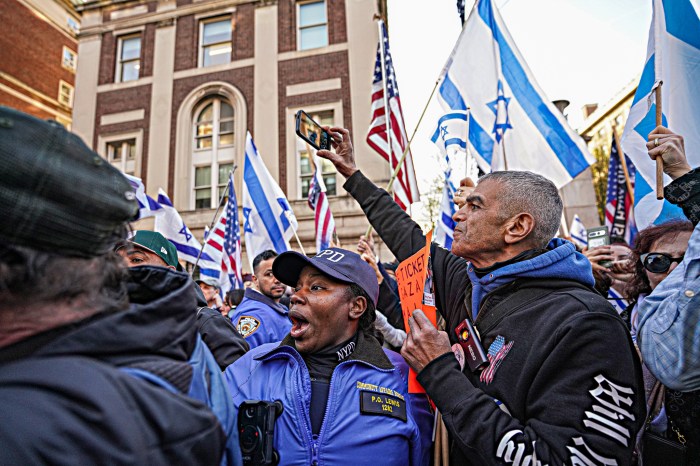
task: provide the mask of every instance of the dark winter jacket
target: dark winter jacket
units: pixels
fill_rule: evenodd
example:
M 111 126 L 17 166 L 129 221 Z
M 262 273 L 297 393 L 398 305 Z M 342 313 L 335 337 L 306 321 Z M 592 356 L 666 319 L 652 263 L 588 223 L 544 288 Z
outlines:
M 129 269 L 133 279 L 129 285 L 132 304 L 128 310 L 97 315 L 89 319 L 43 333 L 0 350 L 0 464 L 211 464 L 219 464 L 226 440 L 217 418 L 202 404 L 183 395 L 173 394 L 121 370 L 115 366 L 140 367 L 147 370 L 158 367 L 161 376 L 174 386 L 185 390 L 193 373 L 187 361 L 197 339 L 194 309 L 196 302 L 190 279 L 186 274 L 155 267 Z
M 249 350 L 249 345 L 245 340 L 238 332 L 229 318 L 222 315 L 219 311 L 207 307 L 206 300 L 198 284 L 194 283 L 195 291 L 197 291 L 196 324 L 201 337 L 204 342 L 211 351 L 222 371 L 239 358 Z
M 419 380 L 442 413 L 451 437 L 450 453 L 452 464 L 490 465 L 495 464 L 629 464 L 635 436 L 644 419 L 644 396 L 640 366 L 626 328 L 607 301 L 589 288 L 593 283 L 589 265 L 582 262 L 570 243 L 554 241 L 546 252 L 530 259 L 509 264 L 479 279 L 466 261 L 435 245 L 431 249 L 437 307 L 445 319 L 452 344 L 456 342 L 454 328 L 478 306 L 475 323 L 490 360 L 489 367 L 477 374 L 461 369 L 453 354 L 447 353 L 431 362 L 419 375 Z M 425 239 L 419 227 L 398 207 L 387 193 L 374 185 L 358 171 L 345 183 L 345 188 L 360 204 L 377 232 L 399 260 L 405 259 L 425 245 Z

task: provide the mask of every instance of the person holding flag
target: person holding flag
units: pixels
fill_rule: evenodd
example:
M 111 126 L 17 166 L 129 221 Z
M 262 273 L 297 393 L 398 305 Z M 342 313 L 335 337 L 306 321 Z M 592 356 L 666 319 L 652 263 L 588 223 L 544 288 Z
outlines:
M 554 237 L 560 226 L 563 204 L 554 183 L 537 174 L 523 171 L 498 171 L 484 176 L 466 198 L 466 203 L 453 218 L 456 222 L 452 253 L 434 245 L 430 248 L 436 304 L 446 323 L 447 333 L 436 330 L 421 310 L 414 311 L 409 321 L 410 330 L 401 353 L 418 375 L 418 380 L 442 414 L 451 439 L 450 463 L 464 465 L 499 465 L 510 462 L 553 464 L 629 464 L 636 435 L 643 423 L 645 406 L 640 364 L 626 326 L 608 302 L 591 288 L 594 282 L 589 262 L 570 242 Z M 426 239 L 418 225 L 395 203 L 389 194 L 374 185 L 356 166 L 349 131 L 331 127 L 335 151 L 318 151 L 318 155 L 331 161 L 341 175 L 347 178 L 343 188 L 357 200 L 375 230 L 398 259 L 403 261 L 425 246 Z M 459 365 L 469 354 L 459 346 L 455 330 L 468 318 L 477 329 L 489 364 L 483 371 Z M 600 355 L 613 353 L 616 357 L 604 358 Z

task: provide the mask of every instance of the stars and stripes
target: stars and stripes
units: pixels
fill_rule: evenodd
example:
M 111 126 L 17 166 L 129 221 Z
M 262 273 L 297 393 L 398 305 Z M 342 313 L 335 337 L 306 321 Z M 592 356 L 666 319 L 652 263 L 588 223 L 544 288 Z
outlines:
M 243 288 L 243 284 L 241 268 L 242 257 L 241 256 L 241 240 L 237 200 L 233 180 L 233 175 L 230 173 L 228 187 L 229 195 L 226 207 L 226 216 L 227 220 L 224 232 L 224 250 L 229 259 L 231 267 L 228 272 L 229 280 L 233 288 Z
M 507 343 L 503 336 L 499 335 L 492 343 L 489 348 L 487 355 L 490 364 L 482 372 L 480 376 L 481 382 L 488 384 L 492 382 L 496 371 L 501 364 L 513 345 L 512 341 Z
M 320 165 L 320 161 L 316 156 L 314 158 L 316 169 L 309 186 L 308 203 L 309 207 L 315 212 L 315 223 L 316 249 L 317 253 L 329 248 L 335 231 L 335 223 L 326 193 L 326 189 L 319 169 Z
M 383 21 L 380 21 L 381 36 L 378 48 L 373 80 L 371 104 L 372 118 L 367 139 L 368 144 L 386 160 L 390 162 L 393 171 L 396 167 L 408 143 L 403 117 L 396 77 L 390 52 L 387 31 Z M 408 209 L 413 202 L 419 201 L 419 194 L 411 154 L 409 149 L 392 187 L 395 200 L 404 210 Z M 382 52 L 383 50 L 385 69 L 382 73 Z M 385 101 L 388 107 L 389 119 L 387 124 Z
M 613 141 L 612 147 L 610 153 L 610 158 L 608 172 L 608 181 L 605 210 L 605 224 L 609 230 L 611 239 L 616 238 L 623 240 L 628 244 L 632 245 L 637 232 L 636 224 L 634 219 L 633 202 L 633 193 L 628 192 L 626 180 L 617 148 L 617 144 Z M 629 176 L 632 187 L 634 190 L 634 182 L 635 170 L 634 166 L 627 156 L 625 156 Z

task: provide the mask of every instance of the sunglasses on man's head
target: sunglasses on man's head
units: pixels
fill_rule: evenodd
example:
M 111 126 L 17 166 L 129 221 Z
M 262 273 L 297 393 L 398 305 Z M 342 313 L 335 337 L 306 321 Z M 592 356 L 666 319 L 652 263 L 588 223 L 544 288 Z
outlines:
M 677 257 L 672 257 L 671 255 L 664 253 L 645 253 L 640 256 L 640 259 L 644 268 L 650 272 L 655 273 L 666 273 L 670 268 L 672 263 L 680 263 L 683 259 L 684 255 Z

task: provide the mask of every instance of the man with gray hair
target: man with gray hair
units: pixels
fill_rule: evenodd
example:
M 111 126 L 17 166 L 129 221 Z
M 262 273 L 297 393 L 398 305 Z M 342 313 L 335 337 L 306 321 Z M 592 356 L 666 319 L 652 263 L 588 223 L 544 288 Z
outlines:
M 456 224 L 451 252 L 432 244 L 431 251 L 435 304 L 445 320 L 447 333 L 436 330 L 420 310 L 415 310 L 409 320 L 410 330 L 401 353 L 418 374 L 418 380 L 441 412 L 450 436 L 451 465 L 630 464 L 635 437 L 644 420 L 645 408 L 640 365 L 626 327 L 609 303 L 592 289 L 594 282 L 590 263 L 567 241 L 555 237 L 562 212 L 562 201 L 553 182 L 530 172 L 495 172 L 483 177 L 454 216 Z M 341 128 L 326 128 L 332 135 L 335 152 L 320 150 L 318 155 L 331 161 L 347 180 L 343 187 L 358 201 L 376 231 L 398 259 L 405 260 L 425 245 L 425 238 L 419 226 L 382 189 L 378 188 L 356 168 L 349 131 Z

